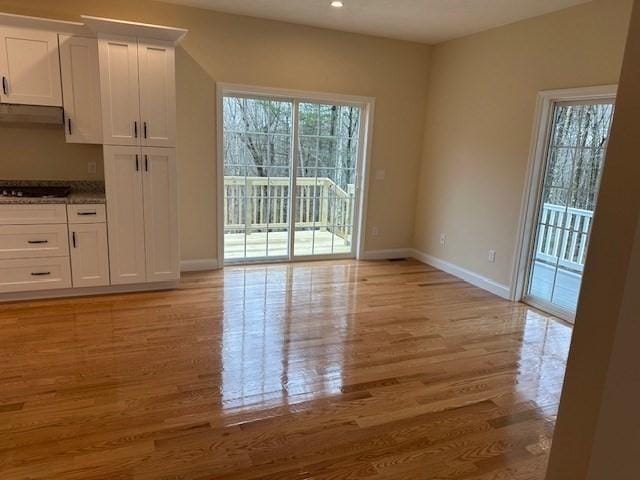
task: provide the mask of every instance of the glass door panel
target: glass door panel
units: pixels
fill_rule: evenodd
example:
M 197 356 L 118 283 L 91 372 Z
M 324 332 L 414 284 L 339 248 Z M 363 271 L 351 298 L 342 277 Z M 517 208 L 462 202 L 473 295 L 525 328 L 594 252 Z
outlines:
M 223 98 L 224 177 L 224 261 L 240 261 L 270 258 L 289 258 L 289 220 L 291 200 L 290 187 L 292 148 L 292 124 L 293 102 L 258 98 L 227 97 Z
M 542 194 L 538 210 L 538 218 L 535 234 L 535 245 L 529 267 L 528 297 L 551 305 L 565 311 L 574 312 L 577 306 L 592 225 L 614 107 L 612 102 L 591 103 L 580 104 L 559 103 L 555 107 Z
M 360 126 L 360 107 L 312 103 L 298 103 L 298 143 L 296 151 L 296 170 L 294 256 L 302 256 L 348 254 L 354 251 L 354 230 L 356 206 L 356 173 L 358 165 Z

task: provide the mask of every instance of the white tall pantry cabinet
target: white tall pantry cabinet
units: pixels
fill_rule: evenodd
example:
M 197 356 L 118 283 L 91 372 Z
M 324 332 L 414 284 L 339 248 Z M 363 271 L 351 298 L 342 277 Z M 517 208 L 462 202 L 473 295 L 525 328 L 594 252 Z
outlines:
M 166 28 L 154 32 L 152 26 L 137 24 L 126 25 L 84 16 L 89 27 L 96 30 L 98 38 L 102 116 L 111 280 L 112 284 L 136 284 L 154 282 L 171 282 L 180 279 L 176 149 L 175 42 L 186 34 L 184 30 Z

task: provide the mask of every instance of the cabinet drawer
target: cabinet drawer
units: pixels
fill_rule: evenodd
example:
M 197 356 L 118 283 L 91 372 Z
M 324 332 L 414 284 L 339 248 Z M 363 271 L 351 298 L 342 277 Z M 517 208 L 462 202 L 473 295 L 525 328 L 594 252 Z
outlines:
M 0 225 L 17 225 L 40 224 L 67 224 L 66 206 L 63 204 L 6 204 L 0 206 Z
M 67 232 L 67 226 L 63 224 L 53 225 L 0 225 L 0 259 L 34 258 L 49 257 L 63 257 L 69 255 L 69 248 Z
M 70 265 L 68 257 L 54 257 L 56 258 L 32 259 L 0 260 L 0 293 L 66 288 L 70 288 L 71 284 Z
M 105 204 L 79 204 L 75 205 L 67 205 L 68 223 L 73 224 L 100 223 L 105 223 L 106 221 Z

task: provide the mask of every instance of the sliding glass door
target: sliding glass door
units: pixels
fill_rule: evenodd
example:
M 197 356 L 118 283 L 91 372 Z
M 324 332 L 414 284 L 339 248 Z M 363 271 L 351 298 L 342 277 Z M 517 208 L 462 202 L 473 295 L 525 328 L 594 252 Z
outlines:
M 291 175 L 293 105 L 290 101 L 257 98 L 225 97 L 223 101 L 224 130 L 224 261 L 235 261 L 289 257 L 289 217 L 291 209 L 290 179 Z
M 298 108 L 298 142 L 296 150 L 296 211 L 294 256 L 310 256 L 353 253 L 353 236 L 356 201 L 356 186 L 359 137 L 360 109 L 356 107 L 313 103 L 299 103 Z
M 554 108 L 541 197 L 539 201 L 534 246 L 530 259 L 526 300 L 563 312 L 574 313 L 577 306 L 585 261 L 587 254 L 593 219 L 614 108 L 613 101 L 557 103 Z
M 345 256 L 355 256 L 355 241 L 359 212 L 357 208 L 359 191 L 357 182 L 361 153 L 361 106 L 235 95 L 223 97 L 224 208 L 224 258 L 226 263 Z

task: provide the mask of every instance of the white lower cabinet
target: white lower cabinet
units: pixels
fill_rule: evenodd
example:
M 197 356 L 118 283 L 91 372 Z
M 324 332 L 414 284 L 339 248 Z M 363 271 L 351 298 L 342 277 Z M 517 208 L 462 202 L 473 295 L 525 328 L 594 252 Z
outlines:
M 109 242 L 111 283 L 118 284 L 144 283 L 146 279 L 145 268 L 145 253 L 144 220 L 141 160 L 141 153 L 139 147 L 114 146 L 104 146 L 104 160 Z
M 179 280 L 179 260 L 176 163 L 175 149 L 167 148 L 116 146 L 104 146 L 104 154 L 111 279 L 111 284 L 124 284 Z
M 91 224 L 87 223 L 79 223 L 77 224 L 68 224 L 69 236 L 71 267 L 73 287 L 92 287 L 109 285 L 109 263 L 107 239 L 106 225 L 102 223 Z
M 0 260 L 0 293 L 10 293 L 26 291 L 71 288 L 71 277 L 69 261 L 69 257 L 52 257 L 50 258 L 37 258 L 4 260 Z
M 175 150 L 170 148 L 143 148 L 144 165 L 143 188 L 146 264 L 147 281 L 171 281 L 179 278 L 179 237 L 177 203 L 177 179 Z
M 82 287 L 100 287 L 109 285 L 109 260 L 105 208 L 104 204 L 70 205 L 0 205 L 0 293 L 12 293 Z M 41 221 L 55 222 L 64 220 L 64 223 L 37 223 Z
M 66 257 L 69 253 L 67 237 L 67 226 L 63 224 L 54 224 L 50 225 L 0 225 L 0 259 L 38 258 L 43 257 Z

